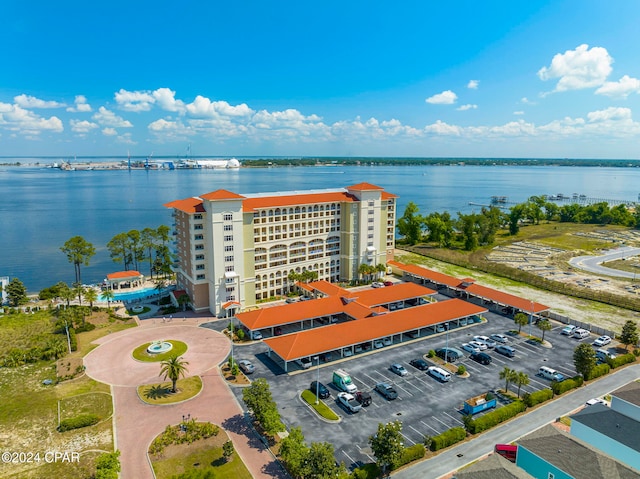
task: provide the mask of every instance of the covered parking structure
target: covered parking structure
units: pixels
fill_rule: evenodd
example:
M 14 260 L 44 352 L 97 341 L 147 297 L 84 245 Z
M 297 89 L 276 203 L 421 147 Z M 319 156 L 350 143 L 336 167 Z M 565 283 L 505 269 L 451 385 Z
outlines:
M 488 287 L 477 284 L 473 278 L 460 279 L 416 265 L 408 265 L 395 261 L 389 261 L 388 265 L 392 267 L 395 274 L 401 274 L 406 280 L 416 282 L 434 287 L 441 293 L 452 297 L 456 297 L 485 306 L 490 310 L 511 315 L 521 312 L 531 315 L 531 319 L 536 315 L 549 311 L 549 306 L 526 299 Z
M 435 291 L 414 283 L 405 283 L 383 288 L 358 291 L 349 291 L 323 281 L 317 286 L 331 295 L 315 299 L 259 309 L 247 312 L 237 313 L 235 317 L 249 331 L 259 331 L 265 336 L 273 336 L 305 330 L 327 325 L 346 322 L 386 313 L 393 310 L 416 307 L 431 302 Z M 322 291 L 314 287 L 315 283 L 301 285 L 306 291 Z
M 322 355 L 330 355 L 337 351 L 339 359 L 377 348 L 375 343 L 379 342 L 378 347 L 402 342 L 415 337 L 414 332 L 420 335 L 435 334 L 439 325 L 454 321 L 458 323 L 469 318 L 480 320 L 479 315 L 485 313 L 487 309 L 459 299 L 452 299 L 445 301 L 432 303 L 401 310 L 372 315 L 352 321 L 329 325 L 325 327 L 312 329 L 263 340 L 269 349 L 267 354 L 287 372 L 289 368 L 289 363 L 303 358 L 312 358 L 319 362 Z

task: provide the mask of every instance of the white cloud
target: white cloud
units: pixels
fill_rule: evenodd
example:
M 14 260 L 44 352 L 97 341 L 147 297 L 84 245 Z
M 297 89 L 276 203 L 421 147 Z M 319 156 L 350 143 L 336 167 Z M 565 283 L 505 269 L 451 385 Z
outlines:
M 113 136 L 117 135 L 117 131 L 114 128 L 108 127 L 102 129 L 102 134 L 106 136 Z
M 71 106 L 66 109 L 67 112 L 91 112 L 92 110 L 91 106 L 87 102 L 85 95 L 77 95 L 74 102 L 75 106 Z
M 76 133 L 85 134 L 94 129 L 99 128 L 99 126 L 95 123 L 84 120 L 81 121 L 72 119 L 70 120 L 71 130 Z
M 186 109 L 184 102 L 180 100 L 175 100 L 175 91 L 173 91 L 168 88 L 159 88 L 152 93 L 157 105 L 164 110 L 169 111 L 175 112 L 184 113 Z
M 625 98 L 630 94 L 634 92 L 636 93 L 640 93 L 640 80 L 624 75 L 618 82 L 606 82 L 599 88 L 594 93 L 613 97 Z
M 470 89 L 477 89 L 479 85 L 479 80 L 470 80 L 467 85 L 467 88 Z
M 439 135 L 456 136 L 460 136 L 463 132 L 463 128 L 455 125 L 450 125 L 438 119 L 434 124 L 428 125 L 423 128 L 426 133 L 434 133 Z
M 461 111 L 464 111 L 472 109 L 477 109 L 477 105 L 475 104 L 464 104 L 466 105 L 462 105 L 455 110 Z
M 33 136 L 38 135 L 44 131 L 56 132 L 57 133 L 64 131 L 63 123 L 58 117 L 54 116 L 47 119 L 39 116 L 31 111 L 27 110 L 16 104 L 0 103 L 0 127 L 19 134 Z
M 156 100 L 152 93 L 144 91 L 133 91 L 133 92 L 122 89 L 114 94 L 115 100 L 121 110 L 136 112 L 145 111 L 149 111 L 152 107 Z
M 14 102 L 19 106 L 23 108 L 39 108 L 43 109 L 50 108 L 60 108 L 65 106 L 65 104 L 54 101 L 47 101 L 39 99 L 35 97 L 24 94 L 14 97 Z
M 616 107 L 610 107 L 604 110 L 601 110 L 588 113 L 587 117 L 590 122 L 620 121 L 621 120 L 630 120 L 632 116 L 630 108 Z
M 441 93 L 434 95 L 424 100 L 428 103 L 433 104 L 453 104 L 457 100 L 457 96 L 454 92 L 450 90 L 446 90 Z
M 513 114 L 516 115 L 524 115 L 524 111 L 518 110 L 520 111 L 514 111 Z
M 246 117 L 253 114 L 255 112 L 244 103 L 234 106 L 225 101 L 215 101 L 213 102 L 209 99 L 200 95 L 198 95 L 192 103 L 186 105 L 186 108 L 191 116 L 201 118 L 215 118 L 223 116 L 232 117 Z
M 541 68 L 538 72 L 539 78 L 544 81 L 551 79 L 559 78 L 554 91 L 558 92 L 579 89 L 595 87 L 603 84 L 612 70 L 613 59 L 604 47 L 594 47 L 590 49 L 587 44 L 582 44 L 574 50 L 568 50 L 563 54 L 558 53 L 553 58 L 550 66 Z
M 537 103 L 533 102 L 526 97 L 522 97 L 524 98 L 521 98 L 520 102 L 524 104 L 529 104 L 534 105 Z
M 102 126 L 125 128 L 133 127 L 132 123 L 116 115 L 112 112 L 104 107 L 101 106 L 98 111 L 92 117 L 92 119 L 98 122 Z

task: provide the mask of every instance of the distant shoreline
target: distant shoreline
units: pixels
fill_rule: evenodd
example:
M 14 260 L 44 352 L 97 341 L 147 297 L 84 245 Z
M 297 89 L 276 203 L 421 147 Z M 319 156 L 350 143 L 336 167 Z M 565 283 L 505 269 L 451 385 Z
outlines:
M 610 159 L 568 159 L 516 158 L 424 158 L 356 157 L 238 157 L 242 168 L 301 167 L 375 166 L 529 166 L 615 167 L 624 168 L 640 168 L 640 160 Z M 116 170 L 127 169 L 128 157 L 82 157 L 68 158 L 54 157 L 0 157 L 0 166 L 9 167 L 49 167 L 54 163 L 64 162 L 80 170 Z M 145 157 L 131 157 L 132 169 L 144 169 Z M 178 161 L 185 158 L 157 156 L 154 160 L 167 160 Z M 211 157 L 192 157 L 191 160 L 206 159 L 211 159 Z

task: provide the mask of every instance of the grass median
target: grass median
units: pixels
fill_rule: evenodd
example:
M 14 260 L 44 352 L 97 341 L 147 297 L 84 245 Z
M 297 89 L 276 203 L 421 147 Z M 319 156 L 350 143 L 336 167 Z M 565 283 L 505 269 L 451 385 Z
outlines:
M 302 399 L 314 409 L 319 415 L 328 420 L 333 421 L 339 421 L 339 416 L 325 404 L 322 400 L 318 400 L 318 402 L 316 405 L 316 395 L 306 388 L 301 395 Z
M 175 356 L 180 357 L 187 351 L 188 347 L 186 343 L 176 340 L 165 340 L 173 345 L 172 349 L 164 353 L 160 353 L 154 354 L 147 352 L 147 348 L 153 343 L 151 342 L 146 343 L 135 348 L 132 354 L 135 360 L 147 362 L 160 362 Z

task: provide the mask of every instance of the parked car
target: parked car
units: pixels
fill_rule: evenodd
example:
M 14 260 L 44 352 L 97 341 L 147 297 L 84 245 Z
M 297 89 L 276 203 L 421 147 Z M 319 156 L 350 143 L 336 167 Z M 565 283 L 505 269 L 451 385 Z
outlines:
M 344 348 L 343 351 L 343 357 L 349 357 L 353 355 L 353 351 L 352 348 L 348 347 L 350 348 Z
M 383 342 L 384 346 L 391 346 L 392 344 L 392 338 L 390 337 L 385 337 L 384 339 L 383 337 Z
M 436 350 L 436 355 L 442 359 L 443 359 L 449 362 L 453 362 L 457 361 L 461 356 L 462 358 L 462 354 L 458 354 L 455 350 L 454 352 L 451 348 L 440 348 Z
M 472 353 L 478 353 L 480 352 L 480 348 L 476 346 L 469 343 L 463 343 L 461 346 L 463 350 Z
M 396 374 L 400 376 L 405 376 L 409 373 L 408 372 L 404 367 L 404 366 L 398 363 L 395 363 L 390 366 L 390 370 Z
M 281 327 L 276 327 L 274 330 L 274 335 L 277 336 L 282 335 L 282 331 Z
M 508 342 L 508 338 L 503 334 L 495 333 L 490 335 L 490 338 L 498 343 L 500 343 L 504 344 Z
M 586 401 L 585 405 L 588 406 L 590 406 L 596 404 L 601 404 L 606 406 L 607 404 L 608 403 L 604 400 L 600 398 L 593 398 Z
M 470 341 L 469 340 L 469 344 L 474 347 L 475 347 L 481 351 L 485 350 L 488 348 L 486 344 L 482 342 L 474 340 Z
M 375 340 L 374 343 L 374 348 L 377 349 L 383 348 L 384 346 L 383 342 L 380 340 Z
M 583 339 L 589 337 L 590 333 L 589 331 L 584 329 L 579 328 L 575 330 L 573 334 L 573 337 L 579 339 Z
M 451 378 L 451 373 L 450 373 L 444 369 L 436 366 L 430 366 L 428 370 L 428 374 L 442 382 L 448 382 Z
M 319 382 L 315 381 L 313 381 L 310 385 L 309 390 L 312 391 L 315 395 L 317 392 L 318 397 L 321 399 L 325 399 L 329 397 L 330 396 L 330 392 L 327 387 L 323 384 Z
M 608 335 L 603 335 L 598 338 L 594 341 L 593 345 L 599 347 L 607 345 L 611 343 L 611 339 Z
M 300 296 L 299 299 L 299 301 L 306 301 L 311 299 L 310 297 L 306 296 Z
M 375 390 L 388 400 L 395 400 L 398 396 L 397 391 L 390 385 L 386 383 L 379 383 L 375 385 Z
M 499 345 L 493 350 L 496 352 L 505 356 L 513 358 L 515 355 L 515 350 L 513 347 L 505 345 Z
M 419 335 L 417 330 L 413 330 L 403 334 L 407 335 L 406 336 L 412 339 L 414 339 L 418 337 L 418 335 Z
M 616 355 L 607 350 L 603 348 L 598 348 L 595 352 L 597 360 L 602 363 L 606 362 L 610 359 L 615 359 Z
M 546 379 L 559 382 L 565 379 L 564 375 L 555 370 L 551 368 L 546 366 L 539 367 L 538 375 Z
M 372 288 L 381 288 L 385 286 L 384 283 L 380 282 L 374 282 L 371 284 Z
M 421 371 L 424 371 L 428 369 L 429 365 L 425 360 L 421 359 L 413 359 L 408 363 L 412 366 Z
M 365 407 L 369 406 L 372 402 L 372 398 L 370 393 L 368 392 L 363 391 L 359 391 L 355 393 L 355 397 L 358 402 L 364 407 Z
M 262 340 L 263 338 L 263 337 L 260 331 L 248 331 L 249 338 L 253 340 Z
M 392 286 L 393 286 L 394 283 L 390 281 L 384 281 L 383 283 L 385 287 Z
M 312 362 L 310 358 L 300 358 L 295 361 L 296 364 L 303 369 L 308 369 L 312 366 Z
M 470 355 L 470 358 L 475 361 L 481 364 L 486 365 L 490 364 L 492 361 L 492 357 L 487 354 L 482 352 L 478 352 Z
M 320 354 L 320 359 L 324 362 L 328 362 L 332 360 L 332 353 L 330 352 L 326 352 L 328 353 L 324 353 Z
M 562 329 L 561 334 L 563 335 L 572 336 L 577 328 L 575 325 L 568 325 Z
M 290 297 L 286 298 L 285 302 L 288 303 L 293 303 L 297 302 L 297 298 L 293 297 Z
M 487 348 L 492 349 L 496 346 L 496 342 L 486 336 L 478 335 L 480 336 L 474 336 L 474 340 L 481 343 L 486 344 Z
M 338 393 L 337 399 L 339 403 L 345 407 L 349 412 L 354 413 L 359 412 L 362 408 L 362 406 L 352 394 L 346 392 Z
M 468 319 L 466 318 L 461 318 L 459 321 L 459 325 L 461 326 L 465 326 L 468 325 Z
M 441 332 L 445 332 L 445 328 L 443 324 L 438 324 L 436 327 L 436 332 L 440 333 Z
M 238 365 L 241 371 L 246 374 L 252 374 L 255 370 L 255 366 L 248 360 L 240 360 L 239 362 L 238 360 Z

